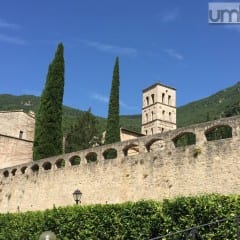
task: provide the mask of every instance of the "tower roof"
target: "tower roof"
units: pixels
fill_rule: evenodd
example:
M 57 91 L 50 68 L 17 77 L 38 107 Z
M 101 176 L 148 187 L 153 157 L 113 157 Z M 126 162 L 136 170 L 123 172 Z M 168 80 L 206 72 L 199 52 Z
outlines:
M 176 89 L 170 86 L 168 86 L 159 82 L 156 83 L 144 89 L 143 88 L 143 92 L 145 92 L 153 88 L 154 88 L 159 85 L 160 86 L 168 88 L 176 91 Z

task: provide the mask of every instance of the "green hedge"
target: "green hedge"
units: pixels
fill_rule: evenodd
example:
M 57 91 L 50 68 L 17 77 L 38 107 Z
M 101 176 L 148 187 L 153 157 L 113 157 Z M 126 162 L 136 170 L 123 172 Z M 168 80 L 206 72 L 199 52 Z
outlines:
M 42 232 L 48 230 L 55 232 L 58 240 L 73 240 L 77 239 L 92 240 L 98 239 L 115 240 L 149 239 L 155 237 L 217 220 L 218 219 L 227 218 L 227 221 L 207 227 L 200 228 L 199 230 L 204 239 L 213 239 L 217 240 L 222 239 L 236 239 L 236 225 L 233 217 L 240 214 L 240 196 L 231 196 L 207 195 L 196 197 L 181 197 L 171 200 L 164 200 L 163 202 L 147 201 L 141 201 L 134 203 L 115 204 L 80 206 L 75 206 L 60 208 L 56 208 L 40 212 L 31 212 L 11 214 L 0 214 L 0 240 L 37 240 Z M 162 239 L 169 239 L 174 240 L 181 239 L 185 239 L 186 233 Z

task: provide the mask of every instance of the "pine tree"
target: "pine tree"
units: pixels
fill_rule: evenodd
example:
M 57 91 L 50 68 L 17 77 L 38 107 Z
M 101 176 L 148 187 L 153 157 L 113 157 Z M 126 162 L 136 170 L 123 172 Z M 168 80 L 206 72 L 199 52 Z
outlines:
M 62 105 L 64 89 L 64 48 L 62 43 L 59 43 L 55 56 L 52 62 L 49 66 L 48 72 L 44 89 L 42 93 L 41 98 L 40 104 L 38 112 L 36 116 L 35 131 L 35 135 L 33 149 L 33 159 L 36 160 L 60 154 L 62 153 L 62 136 L 63 138 L 62 129 Z
M 110 96 L 108 113 L 107 126 L 105 140 L 105 144 L 109 144 L 120 141 L 120 135 L 119 116 L 119 88 L 120 84 L 119 75 L 119 60 L 117 56 L 115 63 L 113 74 L 111 90 Z
M 100 144 L 99 135 L 97 127 L 97 120 L 95 116 L 91 113 L 91 109 L 89 109 L 89 110 L 83 113 L 80 117 L 77 124 L 71 127 L 70 133 L 66 136 L 65 147 L 65 152 L 67 153 L 81 150 L 86 149 L 95 145 L 99 145 Z

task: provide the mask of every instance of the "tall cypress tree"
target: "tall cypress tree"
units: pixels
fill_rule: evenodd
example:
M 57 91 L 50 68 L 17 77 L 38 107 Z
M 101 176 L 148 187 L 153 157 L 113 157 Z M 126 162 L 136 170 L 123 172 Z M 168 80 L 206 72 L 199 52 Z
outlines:
M 108 113 L 107 126 L 105 140 L 105 144 L 108 144 L 120 141 L 120 135 L 119 116 L 119 88 L 120 84 L 119 75 L 119 61 L 118 56 L 116 59 L 114 68 L 113 73 L 112 83 L 110 96 Z
M 64 48 L 61 42 L 58 47 L 53 60 L 49 66 L 48 72 L 44 89 L 42 93 L 41 98 L 40 104 L 38 112 L 36 116 L 35 131 L 35 135 L 33 149 L 33 159 L 36 160 L 60 154 L 62 153 L 62 140 L 63 136 L 62 131 L 62 105 L 64 89 Z

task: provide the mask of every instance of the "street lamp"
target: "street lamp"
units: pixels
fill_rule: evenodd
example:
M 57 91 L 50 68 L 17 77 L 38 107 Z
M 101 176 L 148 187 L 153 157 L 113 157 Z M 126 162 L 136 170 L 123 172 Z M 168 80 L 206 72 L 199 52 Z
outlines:
M 46 232 L 43 232 L 40 236 L 39 240 L 56 240 L 56 236 L 53 232 L 49 231 L 44 231 Z
M 81 201 L 82 192 L 78 189 L 73 192 L 73 197 L 76 203 L 76 204 L 81 203 L 80 199 Z

